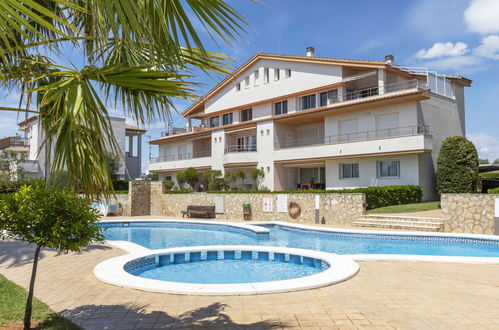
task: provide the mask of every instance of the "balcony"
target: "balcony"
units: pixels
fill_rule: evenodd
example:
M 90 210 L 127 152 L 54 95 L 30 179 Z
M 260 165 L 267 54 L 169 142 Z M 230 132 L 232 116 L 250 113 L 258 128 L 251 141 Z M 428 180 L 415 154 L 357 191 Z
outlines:
M 182 160 L 186 160 L 198 158 L 211 157 L 211 151 L 200 151 L 202 152 L 187 153 L 172 155 L 161 156 L 157 157 L 153 157 L 149 159 L 149 163 L 156 163 L 169 162 Z
M 203 131 L 208 129 L 203 125 L 199 125 L 201 126 L 193 126 L 189 128 L 175 127 L 172 128 L 171 131 L 165 131 L 161 132 L 161 137 L 163 137 L 181 134 L 190 133 L 194 133 Z
M 0 149 L 4 149 L 18 147 L 29 147 L 29 139 L 20 137 L 21 136 L 10 136 L 12 137 L 7 137 L 0 139 Z
M 429 134 L 429 129 L 428 125 L 416 125 L 412 126 L 409 126 L 394 128 L 371 131 L 366 131 L 346 134 L 330 136 L 296 139 L 293 141 L 289 141 L 283 142 L 274 146 L 275 149 L 281 149 L 303 147 L 307 146 L 339 144 L 388 138 L 421 135 Z
M 230 145 L 225 147 L 224 152 L 225 154 L 229 153 L 248 152 L 256 152 L 257 150 L 257 145 L 255 144 L 251 144 L 253 145 Z

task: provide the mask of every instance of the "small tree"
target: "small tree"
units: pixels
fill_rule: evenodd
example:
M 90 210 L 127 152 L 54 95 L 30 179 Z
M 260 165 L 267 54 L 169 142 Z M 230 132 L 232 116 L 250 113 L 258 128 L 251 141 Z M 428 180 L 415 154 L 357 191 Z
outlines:
M 120 155 L 110 152 L 109 151 L 106 155 L 106 163 L 112 180 L 114 181 L 118 179 L 118 175 L 117 174 L 121 165 L 120 161 L 121 159 Z
M 20 160 L 17 153 L 12 151 L 5 151 L 0 153 L 0 180 L 5 181 L 17 181 L 25 179 L 25 171 L 23 167 L 19 165 Z
M 493 162 L 493 164 L 499 164 L 499 158 L 496 158 Z
M 41 185 L 35 186 L 22 186 L 18 192 L 4 196 L 0 201 L 0 234 L 1 238 L 10 237 L 16 237 L 36 245 L 33 262 L 32 271 L 25 311 L 24 328 L 29 330 L 31 323 L 32 299 L 40 251 L 42 247 L 54 248 L 64 252 L 71 251 L 77 251 L 95 241 L 103 241 L 104 237 L 101 229 L 97 224 L 98 215 L 96 211 L 87 206 L 87 201 L 79 197 L 72 188 L 50 188 L 46 189 Z
M 235 172 L 230 171 L 226 171 L 224 174 L 223 181 L 225 190 L 229 190 L 230 188 L 230 184 L 234 182 L 236 178 L 235 177 Z
M 481 164 L 490 164 L 489 160 L 486 158 L 484 159 L 480 158 L 478 160 L 480 165 Z
M 259 188 L 259 186 L 261 182 L 264 178 L 265 176 L 265 172 L 262 170 L 257 168 L 253 168 L 250 172 L 250 177 L 254 180 L 255 188 L 257 191 Z
M 478 156 L 477 151 L 472 142 L 461 136 L 452 136 L 443 141 L 438 158 L 437 165 L 437 188 L 439 193 L 472 193 L 477 191 L 479 183 L 478 160 Z
M 181 188 L 187 184 L 189 185 L 191 189 L 195 190 L 199 181 L 199 176 L 197 171 L 195 168 L 189 167 L 191 168 L 188 168 L 184 171 L 177 174 L 177 180 L 179 184 L 180 188 Z
M 241 179 L 242 186 L 242 190 L 246 189 L 245 188 L 245 181 L 247 176 L 246 175 L 246 171 L 241 169 L 240 169 L 235 172 L 235 176 L 240 179 Z
M 207 189 L 208 190 L 218 190 L 221 188 L 220 185 L 220 180 L 222 176 L 222 172 L 219 170 L 208 170 L 203 173 L 203 175 L 206 181 Z

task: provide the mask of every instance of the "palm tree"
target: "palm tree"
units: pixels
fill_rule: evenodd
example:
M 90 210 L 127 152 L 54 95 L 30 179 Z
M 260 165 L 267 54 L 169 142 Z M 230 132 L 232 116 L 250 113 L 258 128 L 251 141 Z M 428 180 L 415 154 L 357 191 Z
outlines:
M 200 70 L 209 74 L 228 74 L 231 62 L 225 55 L 206 51 L 198 32 L 203 28 L 216 40 L 231 43 L 243 32 L 247 23 L 234 9 L 222 0 L 1 0 L 0 8 L 0 87 L 22 92 L 18 108 L 0 108 L 0 110 L 13 110 L 29 112 L 38 115 L 46 137 L 43 143 L 52 158 L 51 172 L 66 169 L 69 179 L 88 195 L 112 190 L 110 175 L 106 165 L 108 151 L 115 153 L 119 151 L 110 124 L 108 107 L 121 109 L 139 124 L 169 118 L 174 98 L 194 99 L 197 84 L 193 80 L 193 73 Z M 62 58 L 66 62 L 83 62 L 79 65 L 63 65 Z

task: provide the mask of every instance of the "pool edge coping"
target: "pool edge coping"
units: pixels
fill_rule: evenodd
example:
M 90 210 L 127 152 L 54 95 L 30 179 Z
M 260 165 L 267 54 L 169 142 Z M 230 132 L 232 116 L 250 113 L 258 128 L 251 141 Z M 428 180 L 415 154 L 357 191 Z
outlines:
M 348 256 L 313 250 L 267 246 L 241 245 L 214 245 L 210 246 L 204 246 L 182 247 L 135 252 L 105 260 L 94 267 L 93 273 L 96 278 L 104 283 L 151 292 L 188 295 L 252 295 L 291 292 L 318 288 L 335 284 L 348 280 L 359 272 L 359 265 Z M 125 264 L 130 261 L 145 257 L 154 257 L 164 254 L 182 253 L 204 251 L 212 251 L 215 250 L 236 250 L 286 253 L 319 259 L 331 265 L 328 269 L 313 275 L 286 280 L 235 284 L 193 284 L 178 282 L 171 282 L 144 278 L 130 274 L 124 270 Z

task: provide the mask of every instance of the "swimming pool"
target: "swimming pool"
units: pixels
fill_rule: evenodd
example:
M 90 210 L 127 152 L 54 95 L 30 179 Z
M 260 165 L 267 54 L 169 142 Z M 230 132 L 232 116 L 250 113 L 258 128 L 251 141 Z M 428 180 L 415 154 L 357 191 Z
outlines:
M 427 256 L 480 257 L 499 257 L 499 240 L 470 235 L 414 233 L 409 234 L 397 232 L 373 232 L 358 230 L 339 230 L 276 222 L 270 223 L 252 223 L 262 229 L 268 229 L 268 234 L 264 231 L 254 232 L 251 228 L 228 227 L 218 223 L 211 224 L 207 221 L 200 225 L 179 222 L 157 221 L 117 222 L 102 222 L 101 225 L 108 228 L 106 238 L 112 240 L 129 241 L 140 245 L 148 249 L 158 249 L 206 245 L 253 245 L 298 248 L 348 255 L 404 255 Z
M 357 274 L 360 266 L 350 258 L 330 253 L 308 250 L 266 246 L 236 245 L 213 245 L 153 250 L 144 250 L 112 258 L 99 263 L 94 269 L 95 276 L 105 283 L 147 291 L 177 294 L 202 295 L 246 295 L 295 291 L 316 288 L 345 281 Z

